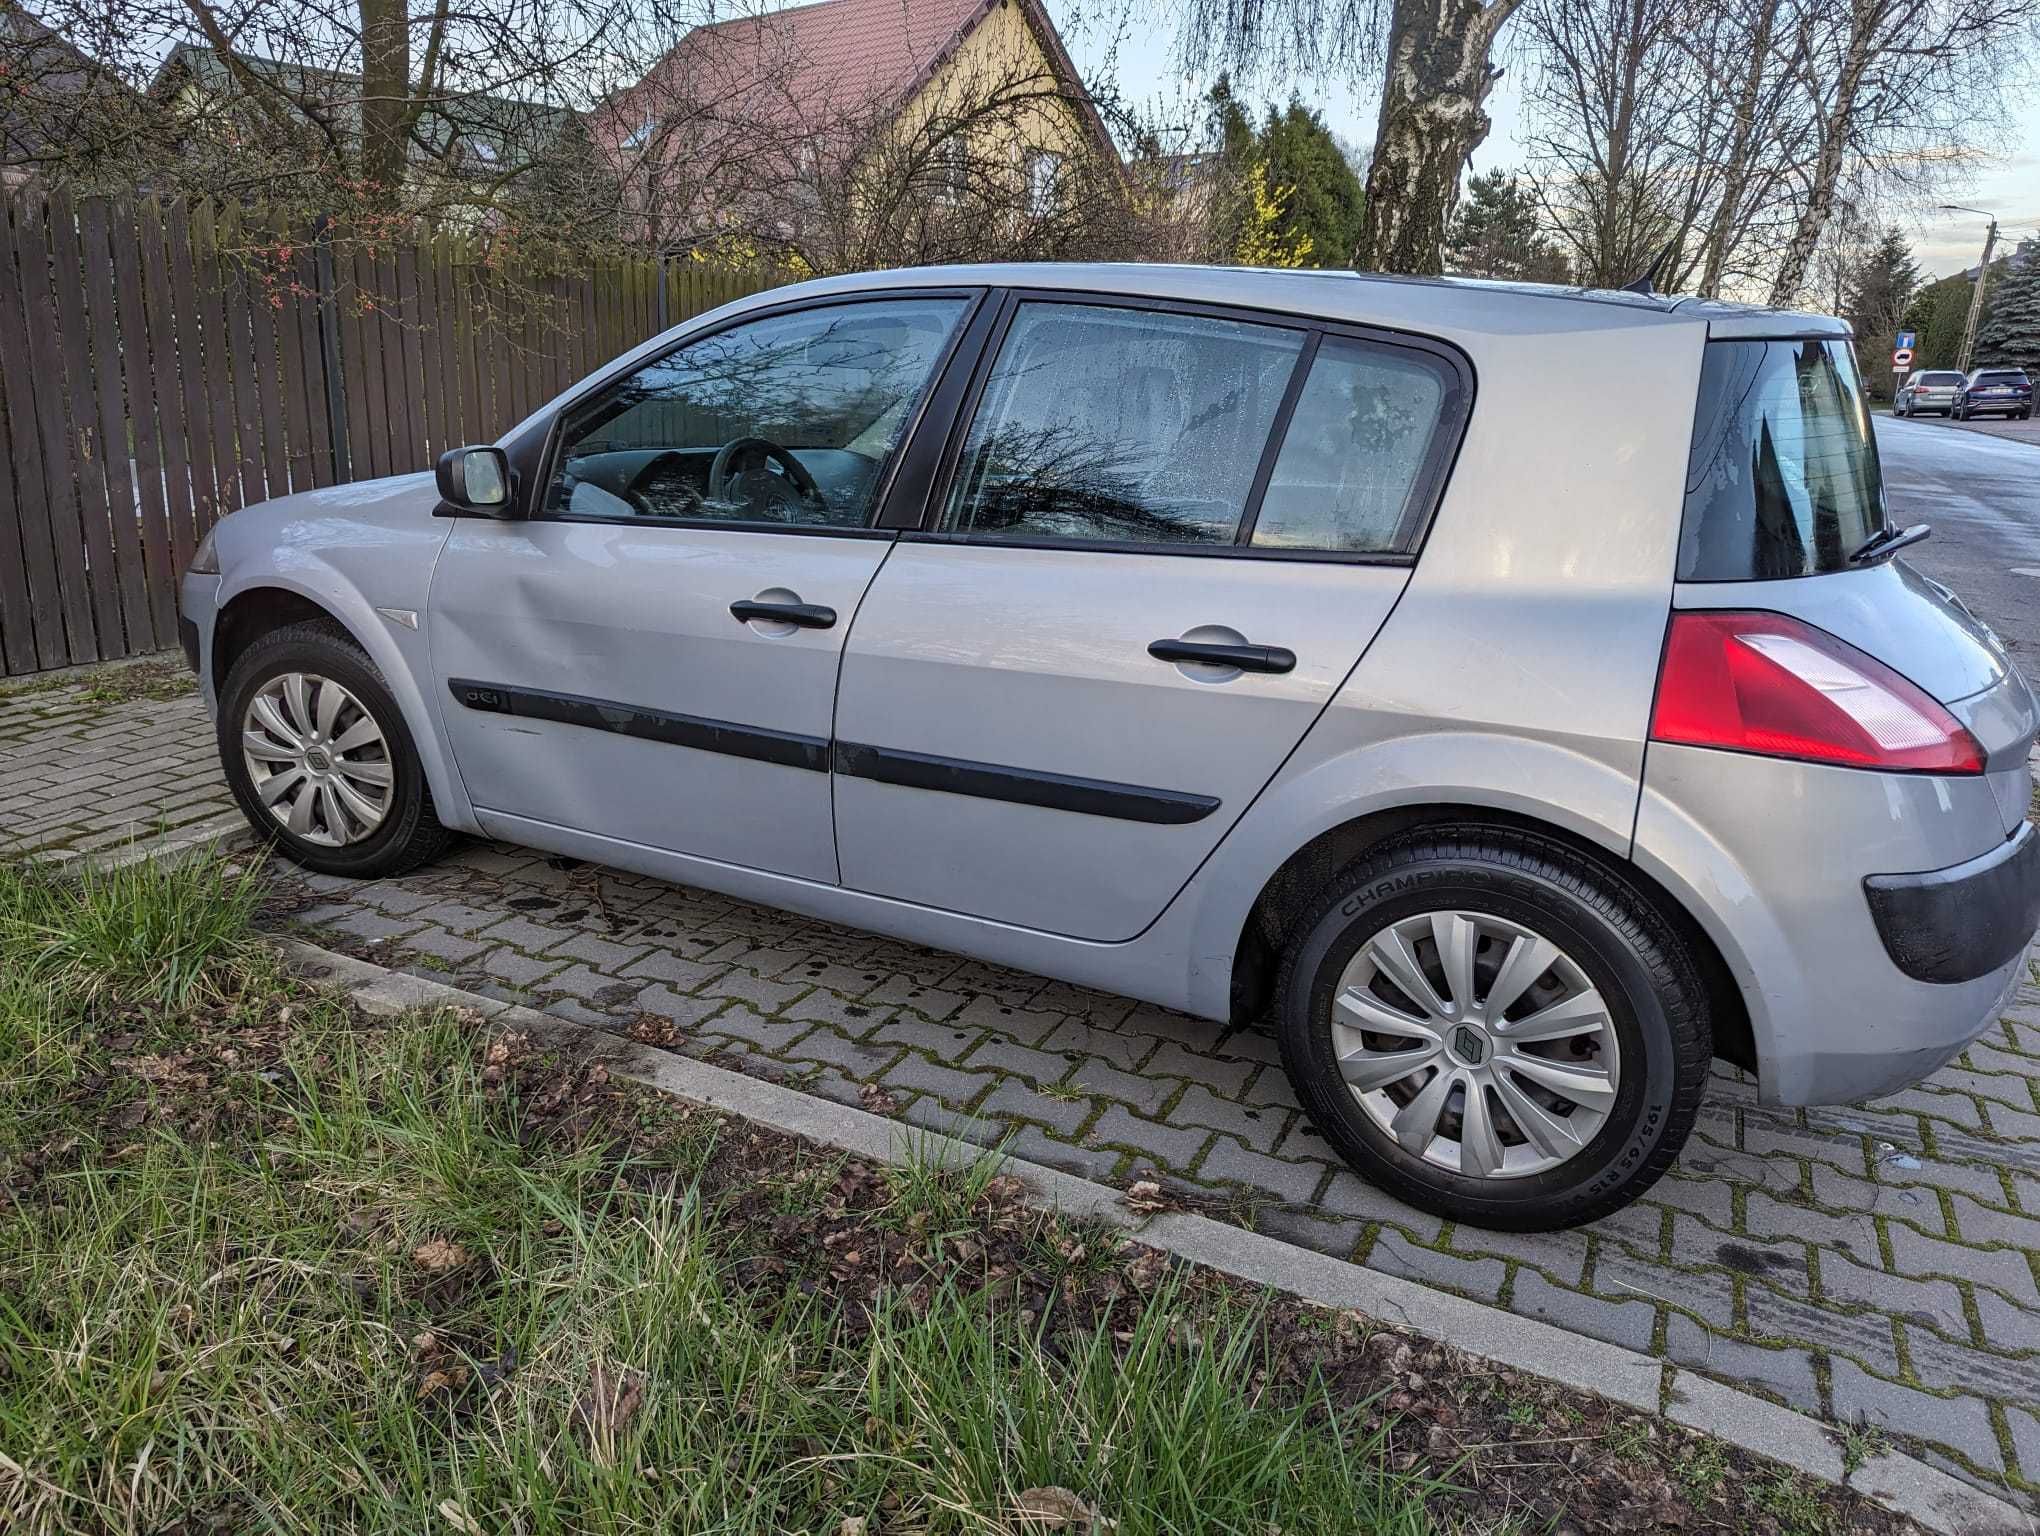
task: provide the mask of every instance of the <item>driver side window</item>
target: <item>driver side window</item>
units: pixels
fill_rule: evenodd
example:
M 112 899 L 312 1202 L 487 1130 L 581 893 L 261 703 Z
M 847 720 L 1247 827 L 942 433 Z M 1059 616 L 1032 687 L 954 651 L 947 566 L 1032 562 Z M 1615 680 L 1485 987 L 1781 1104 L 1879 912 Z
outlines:
M 738 524 L 861 527 L 869 522 L 882 472 L 967 302 L 956 297 L 850 303 L 745 322 L 691 343 L 640 368 L 569 410 L 562 427 L 559 457 L 544 503 L 547 515 L 568 519 L 718 521 Z

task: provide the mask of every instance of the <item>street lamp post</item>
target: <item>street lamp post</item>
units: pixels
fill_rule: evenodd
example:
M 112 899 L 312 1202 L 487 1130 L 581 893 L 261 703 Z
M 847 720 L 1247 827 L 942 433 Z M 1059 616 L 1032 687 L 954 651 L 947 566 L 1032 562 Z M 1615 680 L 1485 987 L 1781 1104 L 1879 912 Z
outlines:
M 1977 214 L 1989 220 L 1981 265 L 1973 291 L 1958 359 L 1958 369 L 1966 374 L 1971 366 L 1975 338 L 1982 312 L 1990 265 L 1998 235 L 1998 224 L 1994 216 L 1984 211 L 1957 205 L 1941 205 L 1943 211 L 1962 211 Z

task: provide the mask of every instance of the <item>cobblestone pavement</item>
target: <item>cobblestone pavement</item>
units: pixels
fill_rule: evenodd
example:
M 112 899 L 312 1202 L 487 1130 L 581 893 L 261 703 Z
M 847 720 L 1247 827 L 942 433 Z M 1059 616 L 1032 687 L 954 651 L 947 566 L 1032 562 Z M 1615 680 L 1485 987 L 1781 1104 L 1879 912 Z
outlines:
M 1762 1107 L 1740 1074 L 1721 1068 L 1685 1157 L 1646 1199 L 1592 1228 L 1552 1235 L 1500 1235 L 1442 1223 L 1386 1197 L 1340 1166 L 1302 1120 L 1267 1032 L 1219 1025 L 649 879 L 477 842 L 408 878 L 364 884 L 291 876 L 292 922 L 314 940 L 687 1052 L 716 1055 L 827 1097 L 1006 1146 L 1016 1155 L 1109 1182 L 1149 1171 L 1259 1230 L 1680 1362 L 1802 1408 L 1924 1442 L 1938 1463 L 2040 1504 L 2040 965 L 1999 1026 L 1924 1086 L 1864 1107 L 1800 1112 Z M 158 807 L 185 818 L 224 802 L 195 699 L 97 706 L 61 692 L 0 700 L 0 843 L 55 830 L 74 848 L 100 847 Z

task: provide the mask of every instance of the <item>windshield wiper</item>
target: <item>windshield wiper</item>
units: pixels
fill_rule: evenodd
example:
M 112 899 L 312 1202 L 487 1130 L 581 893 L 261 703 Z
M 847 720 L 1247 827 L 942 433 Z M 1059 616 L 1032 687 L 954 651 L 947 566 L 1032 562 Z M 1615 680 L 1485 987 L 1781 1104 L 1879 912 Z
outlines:
M 1893 554 L 1903 548 L 1919 543 L 1931 535 L 1931 524 L 1921 523 L 1902 528 L 1887 523 L 1848 555 L 1850 564 L 1861 564 Z

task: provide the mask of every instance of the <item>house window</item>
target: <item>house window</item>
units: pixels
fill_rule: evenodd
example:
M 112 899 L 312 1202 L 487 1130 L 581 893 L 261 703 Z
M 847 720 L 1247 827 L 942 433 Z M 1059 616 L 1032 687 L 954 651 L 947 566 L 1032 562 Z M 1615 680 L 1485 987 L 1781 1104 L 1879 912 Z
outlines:
M 1045 214 L 1054 206 L 1063 156 L 1048 151 L 1034 151 L 1029 153 L 1025 163 L 1027 200 L 1029 212 L 1037 216 Z
M 648 113 L 641 121 L 622 141 L 622 148 L 634 151 L 644 148 L 652 136 L 655 127 L 653 117 Z
M 937 146 L 935 158 L 938 181 L 937 194 L 940 201 L 952 205 L 963 204 L 969 193 L 970 164 L 967 141 L 960 132 L 945 137 Z
M 469 158 L 475 163 L 485 167 L 493 167 L 499 163 L 500 156 L 497 146 L 492 142 L 477 135 L 463 135 L 462 144 Z

